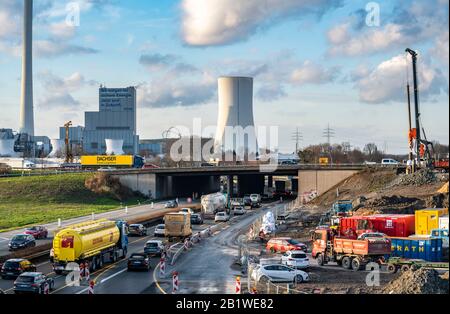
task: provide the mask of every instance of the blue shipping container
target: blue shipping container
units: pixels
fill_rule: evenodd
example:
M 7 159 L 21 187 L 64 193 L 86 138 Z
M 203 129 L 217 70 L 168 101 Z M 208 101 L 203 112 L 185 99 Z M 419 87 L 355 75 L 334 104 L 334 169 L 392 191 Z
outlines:
M 409 259 L 420 259 L 431 262 L 441 262 L 443 259 L 443 252 L 442 247 L 443 243 L 442 239 L 434 238 L 390 238 L 392 242 L 391 249 L 392 247 L 391 257 L 399 257 Z

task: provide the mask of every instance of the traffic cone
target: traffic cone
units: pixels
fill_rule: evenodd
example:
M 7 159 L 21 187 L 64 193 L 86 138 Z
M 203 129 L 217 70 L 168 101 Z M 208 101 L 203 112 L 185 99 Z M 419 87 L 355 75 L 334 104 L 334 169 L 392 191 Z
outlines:
M 165 259 L 163 258 L 161 258 L 160 265 L 160 275 L 161 277 L 165 276 Z

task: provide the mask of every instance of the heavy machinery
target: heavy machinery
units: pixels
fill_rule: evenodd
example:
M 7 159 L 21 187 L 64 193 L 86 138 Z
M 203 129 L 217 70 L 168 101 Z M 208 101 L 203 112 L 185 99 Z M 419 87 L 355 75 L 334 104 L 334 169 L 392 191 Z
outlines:
M 214 217 L 217 212 L 224 211 L 226 210 L 227 202 L 227 197 L 222 193 L 215 193 L 213 194 L 205 195 L 201 197 L 201 208 L 203 216 L 206 219 L 214 219 Z
M 399 269 L 403 272 L 409 271 L 410 269 L 415 270 L 420 268 L 437 269 L 449 269 L 449 263 L 439 262 L 429 262 L 424 260 L 418 259 L 406 259 L 398 257 L 392 257 L 386 263 L 387 267 L 387 271 L 392 274 L 396 273 Z
M 126 222 L 120 221 L 97 220 L 81 223 L 66 227 L 58 232 L 54 237 L 51 258 L 54 270 L 56 274 L 61 274 L 72 270 L 70 263 L 79 263 L 89 262 L 90 270 L 93 271 L 102 268 L 105 262 L 115 262 L 120 258 L 126 258 L 128 246 L 127 227 Z
M 361 269 L 370 262 L 381 263 L 385 255 L 389 255 L 391 252 L 391 241 L 387 238 L 370 238 L 363 240 L 346 239 L 337 237 L 336 231 L 330 228 L 320 228 L 315 230 L 312 236 L 313 246 L 312 257 L 317 260 L 318 265 L 322 266 L 330 262 L 334 262 L 346 269 L 353 269 L 355 272 Z
M 72 164 L 74 160 L 74 155 L 73 157 L 72 149 L 70 141 L 70 128 L 72 125 L 72 121 L 70 121 L 64 124 L 65 132 L 65 163 L 68 164 Z
M 411 104 L 409 75 L 407 79 L 407 85 L 409 130 L 409 145 L 411 150 L 409 156 L 410 160 L 413 161 L 413 149 L 415 145 L 415 152 L 416 158 L 413 169 L 423 166 L 430 168 L 433 167 L 432 150 L 434 152 L 433 143 L 428 141 L 424 129 L 421 125 L 421 117 L 419 99 L 419 92 L 417 68 L 418 53 L 410 48 L 406 48 L 406 53 L 412 56 L 413 83 L 414 90 L 415 122 L 415 128 L 412 128 L 411 117 Z

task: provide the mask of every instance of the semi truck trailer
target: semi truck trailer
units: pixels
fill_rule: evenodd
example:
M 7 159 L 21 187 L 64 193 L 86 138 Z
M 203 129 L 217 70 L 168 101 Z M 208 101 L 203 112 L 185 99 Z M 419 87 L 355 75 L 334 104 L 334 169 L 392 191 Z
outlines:
M 125 258 L 127 254 L 128 244 L 127 230 L 126 222 L 120 221 L 97 220 L 68 226 L 61 230 L 55 235 L 51 252 L 51 260 L 56 274 L 60 274 L 73 270 L 69 263 L 75 263 L 79 264 L 88 262 L 92 272 L 103 267 L 104 263 L 109 262 L 115 262 L 120 258 Z

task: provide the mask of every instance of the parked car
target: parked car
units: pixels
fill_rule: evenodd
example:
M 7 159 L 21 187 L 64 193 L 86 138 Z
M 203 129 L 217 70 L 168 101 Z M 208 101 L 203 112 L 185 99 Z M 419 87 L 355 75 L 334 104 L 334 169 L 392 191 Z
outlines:
M 23 273 L 28 272 L 35 272 L 36 270 L 36 266 L 29 261 L 25 259 L 8 259 L 2 266 L 0 271 L 2 280 L 3 279 L 11 278 L 15 278 L 17 277 Z
M 43 294 L 45 290 L 45 285 L 48 284 L 49 290 L 54 290 L 54 281 L 52 278 L 48 277 L 41 273 L 35 272 L 26 272 L 17 277 L 14 283 L 14 293 L 17 294 L 26 293 Z
M 147 236 L 147 230 L 145 226 L 141 224 L 132 224 L 128 226 L 128 235 L 131 236 Z
M 201 214 L 192 214 L 191 217 L 191 224 L 193 224 L 200 225 L 204 223 L 203 218 Z
M 218 212 L 215 216 L 215 222 L 225 222 L 229 221 L 230 217 L 226 212 Z
M 281 224 L 285 224 L 287 221 L 289 217 L 289 214 L 278 214 L 276 218 L 277 223 L 281 225 Z
M 287 282 L 300 283 L 309 281 L 309 275 L 305 272 L 301 270 L 297 270 L 288 266 L 280 264 L 269 264 L 267 265 L 257 265 L 252 273 L 252 277 L 255 281 L 259 282 L 263 281 L 280 282 Z
M 282 264 L 297 269 L 306 269 L 310 267 L 309 259 L 306 254 L 302 251 L 300 251 L 294 250 L 296 251 L 289 251 L 283 254 L 282 257 Z
M 31 235 L 36 239 L 46 239 L 48 236 L 48 231 L 45 227 L 41 226 L 35 226 L 25 230 L 24 234 Z
M 155 227 L 154 236 L 157 237 L 164 237 L 165 235 L 165 224 L 160 224 Z
M 183 208 L 179 211 L 185 213 L 187 213 L 193 215 L 195 213 L 193 209 L 189 208 Z
M 147 271 L 151 269 L 151 267 L 149 259 L 147 255 L 146 254 L 138 253 L 134 253 L 128 258 L 127 269 L 128 271 L 139 270 L 145 270 Z
M 8 245 L 9 246 L 9 250 L 12 251 L 23 249 L 36 246 L 35 238 L 31 235 L 23 234 L 18 234 L 20 235 L 15 235 L 10 241 Z
M 366 232 L 368 233 L 363 233 L 360 235 L 359 235 L 357 239 L 360 240 L 364 240 L 372 238 L 386 238 L 387 236 L 386 234 L 377 232 Z
M 160 240 L 149 240 L 145 245 L 144 249 L 144 253 L 147 255 L 161 255 L 164 249 L 164 243 Z
M 245 206 L 235 206 L 233 209 L 233 214 L 236 215 L 244 215 L 246 212 L 245 208 L 243 207 Z
M 307 252 L 307 245 L 291 238 L 285 237 L 283 238 L 274 238 L 269 240 L 266 246 L 267 250 L 273 253 L 279 252 L 280 253 L 284 253 L 288 251 L 299 250 L 305 252 Z
M 177 208 L 178 206 L 178 202 L 176 200 L 172 200 L 165 203 L 165 208 Z

